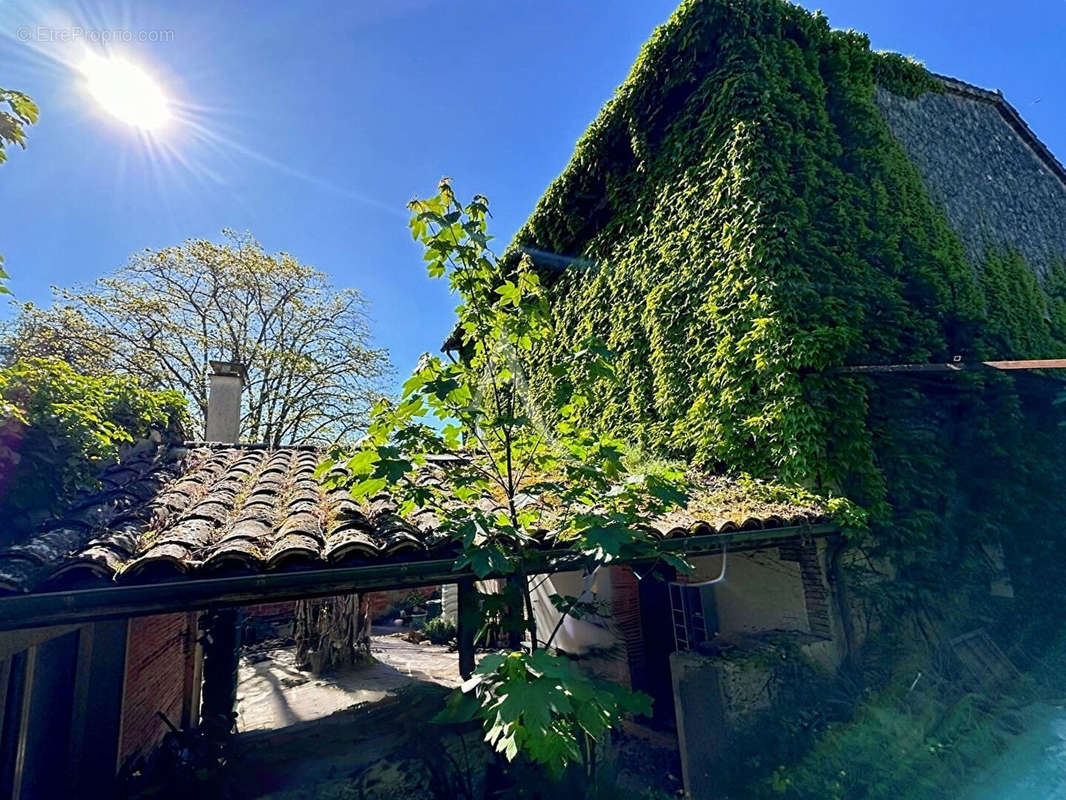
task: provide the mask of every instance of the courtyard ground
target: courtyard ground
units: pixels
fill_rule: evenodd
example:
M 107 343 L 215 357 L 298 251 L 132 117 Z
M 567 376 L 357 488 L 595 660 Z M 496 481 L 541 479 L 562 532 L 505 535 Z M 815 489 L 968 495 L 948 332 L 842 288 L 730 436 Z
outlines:
M 455 784 L 461 773 L 474 775 L 480 785 L 488 755 L 476 725 L 459 732 L 431 723 L 443 703 L 448 689 L 430 683 L 409 683 L 386 693 L 380 701 L 356 705 L 310 721 L 299 722 L 277 730 L 257 730 L 238 735 L 231 744 L 224 797 L 228 800 L 427 800 L 449 797 L 474 799 L 483 796 L 478 787 L 464 788 Z
M 294 724 L 322 718 L 351 707 L 381 701 L 402 687 L 418 682 L 430 683 L 453 689 L 460 684 L 457 653 L 449 651 L 446 646 L 411 642 L 404 639 L 402 633 L 376 628 L 371 641 L 371 653 L 375 662 L 320 676 L 297 669 L 292 646 L 272 647 L 245 654 L 241 660 L 238 685 L 237 728 L 239 732 L 279 729 Z
M 457 654 L 442 646 L 407 641 L 399 631 L 376 627 L 371 646 L 373 662 L 319 677 L 296 668 L 292 645 L 270 641 L 245 652 L 240 663 L 238 695 L 238 733 L 229 746 L 226 765 L 207 791 L 196 790 L 196 795 L 231 800 L 384 800 L 506 797 L 510 791 L 491 791 L 486 783 L 507 785 L 477 723 L 447 726 L 432 722 L 451 689 L 459 685 Z M 679 788 L 676 740 L 628 723 L 616 736 L 609 781 L 617 798 L 671 797 Z

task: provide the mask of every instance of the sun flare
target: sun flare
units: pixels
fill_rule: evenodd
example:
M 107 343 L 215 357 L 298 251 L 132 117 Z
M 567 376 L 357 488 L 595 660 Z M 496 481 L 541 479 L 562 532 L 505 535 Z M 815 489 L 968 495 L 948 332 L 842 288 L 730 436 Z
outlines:
M 123 122 L 144 130 L 155 130 L 161 128 L 171 117 L 168 99 L 156 81 L 138 66 L 121 58 L 90 55 L 80 68 L 87 82 L 88 91 L 104 110 Z

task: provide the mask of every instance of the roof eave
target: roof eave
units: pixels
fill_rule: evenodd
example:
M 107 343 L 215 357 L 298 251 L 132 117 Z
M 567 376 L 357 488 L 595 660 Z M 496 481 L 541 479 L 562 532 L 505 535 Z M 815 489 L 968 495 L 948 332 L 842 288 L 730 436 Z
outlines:
M 0 630 L 12 630 L 207 609 L 217 607 L 292 600 L 447 583 L 475 577 L 470 571 L 455 571 L 453 559 L 443 559 L 286 572 L 240 575 L 212 578 L 180 579 L 144 585 L 120 585 L 59 592 L 33 593 L 0 597 Z M 839 528 L 831 523 L 680 537 L 662 542 L 666 551 L 691 555 L 710 554 L 727 547 L 731 553 L 764 549 L 789 539 L 820 538 L 840 534 Z M 577 553 L 551 551 L 552 558 L 530 568 L 530 575 L 579 569 L 584 559 Z

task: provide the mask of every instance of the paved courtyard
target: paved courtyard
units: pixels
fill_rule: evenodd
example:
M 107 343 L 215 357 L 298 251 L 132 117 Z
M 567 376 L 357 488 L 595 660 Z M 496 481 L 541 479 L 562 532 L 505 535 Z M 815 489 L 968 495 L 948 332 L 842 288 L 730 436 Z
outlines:
M 409 643 L 397 633 L 380 633 L 372 636 L 371 649 L 375 662 L 320 676 L 296 668 L 293 647 L 283 647 L 243 656 L 239 670 L 237 724 L 239 732 L 278 729 L 293 724 L 322 718 L 351 707 L 381 701 L 401 687 L 417 682 L 428 682 L 452 688 L 460 684 L 457 653 L 449 652 L 446 646 Z

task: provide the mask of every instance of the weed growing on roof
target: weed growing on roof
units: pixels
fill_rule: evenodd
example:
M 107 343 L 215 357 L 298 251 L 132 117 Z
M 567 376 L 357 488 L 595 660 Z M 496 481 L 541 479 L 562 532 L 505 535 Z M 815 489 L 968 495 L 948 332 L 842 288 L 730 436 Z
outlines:
M 99 470 L 118 459 L 122 448 L 154 433 L 176 434 L 187 423 L 186 402 L 177 392 L 150 392 L 135 378 L 124 375 L 93 377 L 77 374 L 69 365 L 57 359 L 25 359 L 0 370 L 0 472 L 4 483 L 0 511 L 11 521 L 21 514 L 54 510 L 81 489 L 96 487 Z

